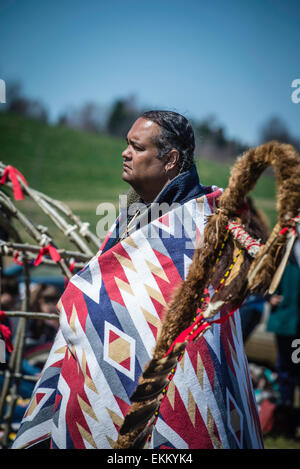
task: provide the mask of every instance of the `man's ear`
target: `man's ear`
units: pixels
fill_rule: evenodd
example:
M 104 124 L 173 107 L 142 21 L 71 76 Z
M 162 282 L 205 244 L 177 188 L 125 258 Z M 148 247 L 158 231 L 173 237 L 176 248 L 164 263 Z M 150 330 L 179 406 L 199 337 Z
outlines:
M 166 162 L 165 167 L 166 172 L 168 172 L 178 168 L 179 164 L 179 156 L 180 158 L 179 152 L 177 149 L 173 149 L 168 153 Z

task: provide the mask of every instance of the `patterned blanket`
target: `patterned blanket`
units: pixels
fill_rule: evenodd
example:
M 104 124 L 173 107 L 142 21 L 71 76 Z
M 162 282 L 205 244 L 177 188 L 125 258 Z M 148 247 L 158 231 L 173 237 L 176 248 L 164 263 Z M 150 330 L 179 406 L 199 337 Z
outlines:
M 208 216 L 214 212 L 216 199 L 221 191 L 214 187 L 211 193 L 185 203 L 140 229 L 105 252 L 100 252 L 77 274 L 73 276 L 59 302 L 60 328 L 13 445 L 13 449 L 29 447 L 50 437 L 53 449 L 92 448 L 111 449 L 116 441 L 119 429 L 130 406 L 130 397 L 146 364 L 150 359 L 161 325 L 163 309 L 170 299 L 173 289 L 187 274 L 195 248 L 203 232 Z M 182 449 L 209 448 L 263 448 L 259 420 L 242 339 L 239 310 L 227 320 L 221 324 L 215 324 L 198 340 L 189 344 L 162 403 L 159 416 L 152 434 L 150 448 L 178 448 Z M 218 318 L 227 312 L 219 311 Z

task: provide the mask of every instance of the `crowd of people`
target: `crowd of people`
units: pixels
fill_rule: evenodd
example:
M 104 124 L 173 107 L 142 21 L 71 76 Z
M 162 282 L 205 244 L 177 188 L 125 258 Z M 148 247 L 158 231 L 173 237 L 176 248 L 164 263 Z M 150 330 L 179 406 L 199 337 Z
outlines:
M 44 364 L 45 357 L 50 350 L 57 332 L 59 322 L 55 319 L 28 319 L 22 364 L 22 374 L 38 378 Z M 60 282 L 55 281 L 51 283 L 51 278 L 47 279 L 42 279 L 41 283 L 37 278 L 30 284 L 30 311 L 33 312 L 49 314 L 57 314 L 56 305 L 62 292 L 62 288 L 60 288 Z M 5 269 L 1 277 L 1 310 L 5 312 L 14 311 L 20 311 L 22 307 L 24 284 L 18 270 L 15 266 Z M 13 416 L 13 422 L 17 427 L 23 416 L 33 391 L 36 382 L 22 379 L 18 391 L 19 395 Z M 14 342 L 19 317 L 12 317 L 7 315 L 2 319 L 2 323 L 11 330 L 11 340 Z M 10 354 L 6 349 L 5 363 L 1 364 L 0 385 L 1 391 L 4 380 L 4 375 L 5 369 L 9 366 Z
M 293 343 L 300 338 L 300 241 L 298 236 L 288 260 L 284 273 L 275 293 L 266 297 L 251 295 L 240 309 L 242 322 L 243 336 L 245 343 L 251 338 L 251 334 L 255 332 L 255 328 L 262 322 L 266 305 L 269 312 L 265 327 L 266 331 L 274 334 L 277 357 L 274 370 L 263 367 L 252 366 L 252 378 L 259 406 L 261 423 L 264 433 L 278 433 L 294 437 L 300 424 L 300 415 L 296 395 L 297 386 L 300 386 L 300 362 L 293 360 Z

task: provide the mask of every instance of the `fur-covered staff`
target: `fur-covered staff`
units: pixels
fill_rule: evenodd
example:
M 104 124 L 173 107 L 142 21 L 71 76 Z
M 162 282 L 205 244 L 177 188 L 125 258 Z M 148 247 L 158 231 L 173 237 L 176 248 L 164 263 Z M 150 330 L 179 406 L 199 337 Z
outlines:
M 300 157 L 292 146 L 275 142 L 270 142 L 255 148 L 251 149 L 239 158 L 233 168 L 228 186 L 220 197 L 218 207 L 206 226 L 203 237 L 195 254 L 186 279 L 176 290 L 165 311 L 163 325 L 151 361 L 146 367 L 140 379 L 139 384 L 131 399 L 133 403 L 120 430 L 115 449 L 136 448 L 143 448 L 149 439 L 158 415 L 161 402 L 167 392 L 168 384 L 174 373 L 178 362 L 182 357 L 189 340 L 176 343 L 170 354 L 166 353 L 179 336 L 192 325 L 198 310 L 206 320 L 213 317 L 219 310 L 221 305 L 227 305 L 231 311 L 240 306 L 249 293 L 265 293 L 276 276 L 275 285 L 283 272 L 285 259 L 290 251 L 296 233 L 294 228 L 299 216 L 300 200 Z M 264 170 L 271 166 L 274 170 L 277 186 L 277 200 L 278 222 L 267 240 L 261 224 L 254 211 L 244 208 L 247 194 L 252 190 Z M 238 240 L 228 235 L 228 226 L 230 222 L 238 223 L 252 239 L 259 240 L 263 244 L 254 260 L 247 250 L 240 245 Z M 210 299 L 205 298 L 204 291 L 211 291 Z M 205 327 L 197 339 L 206 331 Z

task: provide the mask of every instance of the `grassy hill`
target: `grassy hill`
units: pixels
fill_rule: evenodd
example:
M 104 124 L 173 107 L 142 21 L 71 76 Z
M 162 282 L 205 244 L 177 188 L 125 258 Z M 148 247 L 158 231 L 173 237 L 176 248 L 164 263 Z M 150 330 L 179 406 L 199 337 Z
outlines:
M 102 135 L 97 135 L 71 129 L 61 126 L 51 126 L 39 121 L 16 115 L 2 112 L 0 116 L 0 161 L 6 164 L 11 164 L 19 169 L 32 187 L 69 204 L 73 211 L 83 219 L 91 223 L 91 228 L 95 231 L 96 224 L 99 218 L 96 214 L 96 208 L 100 202 L 108 201 L 117 204 L 119 195 L 128 189 L 128 185 L 121 180 L 122 167 L 122 159 L 121 155 L 126 143 L 120 139 Z M 197 156 L 197 165 L 200 177 L 202 183 L 208 185 L 213 184 L 223 187 L 227 186 L 231 165 L 217 162 L 204 160 Z M 257 206 L 265 211 L 272 226 L 276 220 L 274 179 L 268 175 L 264 175 L 257 185 L 253 193 Z M 47 223 L 47 219 L 29 202 L 19 202 L 21 210 L 27 211 L 33 219 L 41 223 Z

